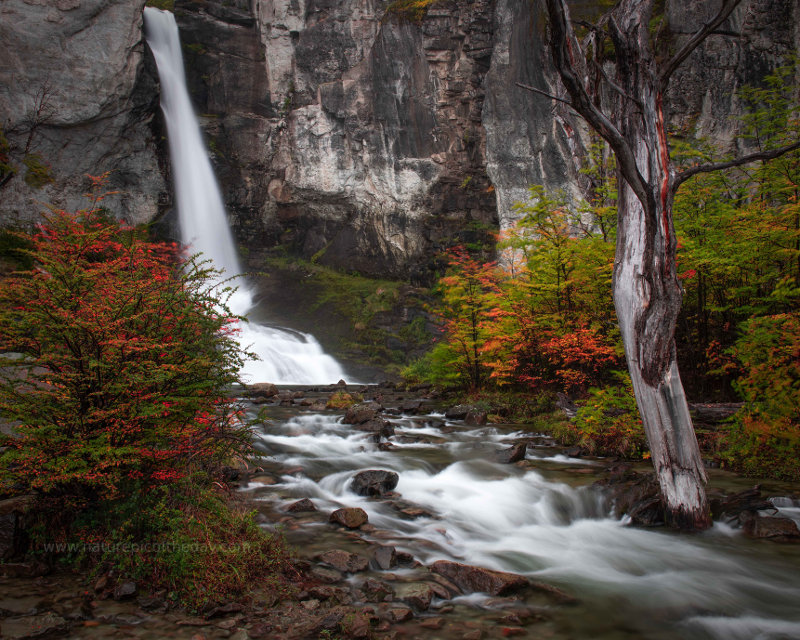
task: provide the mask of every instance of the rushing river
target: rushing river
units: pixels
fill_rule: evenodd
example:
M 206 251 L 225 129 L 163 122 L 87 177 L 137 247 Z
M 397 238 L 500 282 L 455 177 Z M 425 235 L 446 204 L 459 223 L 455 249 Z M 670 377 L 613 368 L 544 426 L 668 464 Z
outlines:
M 516 573 L 557 586 L 578 598 L 577 605 L 552 607 L 545 627 L 529 627 L 533 636 L 566 639 L 615 639 L 626 638 L 751 640 L 800 638 L 800 545 L 748 540 L 737 529 L 721 524 L 698 536 L 634 528 L 610 516 L 605 498 L 592 484 L 604 471 L 601 462 L 566 458 L 545 438 L 503 427 L 469 427 L 460 422 L 448 422 L 440 415 L 395 417 L 391 450 L 380 450 L 369 434 L 354 430 L 335 414 L 302 412 L 275 407 L 267 410 L 272 419 L 258 437 L 265 459 L 265 467 L 279 477 L 278 485 L 249 487 L 271 509 L 278 512 L 297 498 L 311 498 L 323 514 L 345 505 L 362 507 L 378 531 L 365 535 L 410 553 L 424 564 L 443 558 Z M 428 513 L 414 519 L 402 514 L 387 501 L 361 497 L 347 490 L 354 473 L 368 468 L 397 471 L 400 478 L 396 492 Z M 533 440 L 524 462 L 510 465 L 494 463 L 494 452 L 523 437 Z M 313 545 L 330 527 L 324 519 L 310 520 L 289 537 L 290 542 Z M 490 611 L 493 601 L 473 595 L 462 598 L 462 610 Z M 783 514 L 800 520 L 798 504 L 787 500 L 779 503 Z M 444 637 L 431 632 L 430 638 Z

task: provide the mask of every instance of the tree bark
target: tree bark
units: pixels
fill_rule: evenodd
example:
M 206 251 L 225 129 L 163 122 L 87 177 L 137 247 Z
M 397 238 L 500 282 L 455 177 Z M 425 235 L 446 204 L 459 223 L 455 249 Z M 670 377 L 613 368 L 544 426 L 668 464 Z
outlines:
M 675 263 L 676 242 L 672 220 L 673 185 L 675 176 L 668 149 L 663 108 L 664 76 L 659 75 L 648 32 L 653 0 L 622 0 L 607 17 L 607 28 L 614 45 L 617 76 L 613 92 L 615 103 L 607 114 L 600 109 L 598 99 L 584 81 L 586 60 L 570 24 L 565 0 L 546 0 L 550 22 L 552 55 L 573 107 L 609 142 L 617 158 L 619 176 L 618 223 L 614 276 L 614 299 L 630 375 L 664 501 L 666 522 L 679 528 L 701 530 L 711 525 L 705 490 L 706 476 L 675 358 L 674 332 L 682 296 Z

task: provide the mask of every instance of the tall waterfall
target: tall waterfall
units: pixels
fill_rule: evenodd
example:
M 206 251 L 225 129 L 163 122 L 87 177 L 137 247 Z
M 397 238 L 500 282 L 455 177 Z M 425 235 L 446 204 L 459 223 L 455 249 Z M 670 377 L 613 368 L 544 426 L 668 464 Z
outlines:
M 171 12 L 145 7 L 144 16 L 146 38 L 156 60 L 161 87 L 161 106 L 166 122 L 182 240 L 194 252 L 200 252 L 228 277 L 242 273 L 233 239 L 228 225 L 223 202 L 191 104 L 186 84 L 178 28 Z M 258 355 L 260 360 L 247 362 L 242 371 L 247 381 L 267 381 L 280 384 L 318 384 L 335 382 L 345 377 L 341 367 L 332 357 L 326 354 L 312 336 L 268 326 L 243 324 L 239 338 L 241 344 Z M 239 315 L 245 315 L 253 307 L 252 295 L 242 283 L 230 303 L 231 309 Z

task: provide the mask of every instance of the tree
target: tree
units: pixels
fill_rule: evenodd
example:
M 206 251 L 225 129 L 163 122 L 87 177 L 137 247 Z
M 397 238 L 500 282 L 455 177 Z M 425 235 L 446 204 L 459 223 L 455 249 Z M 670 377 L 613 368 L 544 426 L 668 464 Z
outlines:
M 615 153 L 620 180 L 614 286 L 614 300 L 633 386 L 665 504 L 667 522 L 680 528 L 703 529 L 712 524 L 704 487 L 706 476 L 676 362 L 674 335 L 682 294 L 676 268 L 676 240 L 672 217 L 672 203 L 678 187 L 687 179 L 698 174 L 780 156 L 787 151 L 800 147 L 800 142 L 724 162 L 700 164 L 678 173 L 671 158 L 666 129 L 665 96 L 671 76 L 698 46 L 729 17 L 741 0 L 723 0 L 717 13 L 683 43 L 673 55 L 660 62 L 649 28 L 653 14 L 654 0 L 622 0 L 596 24 L 588 26 L 583 44 L 577 39 L 565 0 L 545 0 L 549 20 L 551 56 L 569 99 L 554 97 L 536 88 L 527 88 L 568 104 L 601 135 Z M 604 72 L 604 51 L 610 43 L 617 76 L 613 80 Z M 611 95 L 610 105 L 604 106 L 603 96 Z
M 214 281 L 218 273 L 195 261 L 181 262 L 178 247 L 146 241 L 140 234 L 107 219 L 100 209 L 79 213 L 51 212 L 30 241 L 34 268 L 5 277 L 0 285 L 0 353 L 4 354 L 0 377 L 0 415 L 16 424 L 14 437 L 7 438 L 0 459 L 0 493 L 33 492 L 53 507 L 71 506 L 71 514 L 102 502 L 135 495 L 156 485 L 167 486 L 196 471 L 212 473 L 226 460 L 247 450 L 248 432 L 226 391 L 237 380 L 243 357 L 232 334 L 233 319 L 217 295 L 224 292 Z

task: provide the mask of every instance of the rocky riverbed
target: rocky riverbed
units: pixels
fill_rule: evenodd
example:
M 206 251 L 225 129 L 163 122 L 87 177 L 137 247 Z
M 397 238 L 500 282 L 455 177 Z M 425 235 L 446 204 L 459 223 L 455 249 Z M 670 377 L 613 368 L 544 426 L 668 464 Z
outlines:
M 715 528 L 699 536 L 678 535 L 657 528 L 657 496 L 644 464 L 638 467 L 603 459 L 569 457 L 547 437 L 510 425 L 486 425 L 486 414 L 474 407 L 444 407 L 423 388 L 406 394 L 385 386 L 359 389 L 364 400 L 346 409 L 325 408 L 356 390 L 337 387 L 280 389 L 258 384 L 247 393 L 248 411 L 261 422 L 256 435 L 261 458 L 229 473 L 240 494 L 256 506 L 266 529 L 282 531 L 296 555 L 293 596 L 277 602 L 266 585 L 254 584 L 251 599 L 196 613 L 170 608 L 168 595 L 106 574 L 90 580 L 34 564 L 6 564 L 0 584 L 0 631 L 3 637 L 142 638 L 440 638 L 444 639 L 520 637 L 543 638 L 800 638 L 797 574 L 800 564 L 800 545 L 795 544 L 800 508 L 789 486 L 752 488 L 752 483 L 718 471 L 713 471 Z

